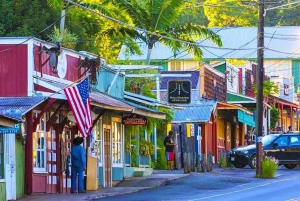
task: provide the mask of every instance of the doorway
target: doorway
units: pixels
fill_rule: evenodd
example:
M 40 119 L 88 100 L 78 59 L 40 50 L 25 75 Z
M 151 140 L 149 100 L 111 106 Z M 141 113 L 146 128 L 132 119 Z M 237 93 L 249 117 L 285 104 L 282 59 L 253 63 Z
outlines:
M 111 133 L 110 135 L 111 130 L 111 126 L 109 125 L 103 125 L 104 143 L 104 187 L 112 187 L 112 175 L 111 177 L 112 172 L 111 155 Z
M 15 134 L 7 134 L 3 137 L 5 138 L 5 143 L 4 147 L 5 153 L 5 171 L 6 189 L 6 200 L 16 200 L 16 176 L 15 157 Z

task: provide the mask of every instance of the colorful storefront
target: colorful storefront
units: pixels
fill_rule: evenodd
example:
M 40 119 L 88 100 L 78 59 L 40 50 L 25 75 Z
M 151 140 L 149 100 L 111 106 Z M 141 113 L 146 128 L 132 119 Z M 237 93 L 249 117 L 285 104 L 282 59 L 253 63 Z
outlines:
M 30 104 L 30 109 L 22 113 L 25 121 L 26 139 L 24 145 L 19 146 L 15 153 L 23 153 L 18 155 L 19 168 L 26 166 L 24 170 L 16 171 L 16 174 L 20 174 L 18 178 L 18 186 L 11 189 L 20 189 L 19 198 L 25 194 L 40 193 L 70 193 L 71 180 L 70 173 L 71 162 L 68 158 L 74 137 L 80 134 L 72 116 L 72 112 L 64 94 L 63 89 L 79 82 L 90 71 L 90 81 L 94 84 L 91 88 L 90 96 L 93 114 L 93 129 L 89 138 L 85 138 L 84 147 L 86 148 L 88 168 L 86 180 L 88 190 L 97 190 L 98 186 L 111 187 L 117 182 L 123 179 L 125 163 L 124 156 L 124 127 L 121 120 L 124 115 L 133 113 L 158 118 L 165 118 L 165 114 L 145 108 L 133 106 L 124 102 L 120 97 L 116 97 L 112 95 L 124 93 L 124 76 L 109 69 L 110 75 L 104 74 L 105 66 L 101 67 L 100 77 L 96 74 L 100 66 L 106 64 L 104 60 L 96 55 L 76 52 L 72 50 L 56 47 L 56 46 L 34 38 L 8 38 L 0 39 L 0 51 L 15 44 L 21 44 L 0 55 L 0 59 L 6 71 L 0 75 L 2 89 L 0 93 L 0 97 L 9 97 L 24 100 L 23 105 L 14 103 L 14 107 L 19 108 L 31 102 L 25 99 L 31 100 L 40 99 L 36 104 Z M 57 65 L 53 65 L 53 53 L 57 54 Z M 21 145 L 22 140 L 15 140 Z M 14 58 L 18 53 L 18 61 Z M 11 140 L 8 145 L 13 146 Z

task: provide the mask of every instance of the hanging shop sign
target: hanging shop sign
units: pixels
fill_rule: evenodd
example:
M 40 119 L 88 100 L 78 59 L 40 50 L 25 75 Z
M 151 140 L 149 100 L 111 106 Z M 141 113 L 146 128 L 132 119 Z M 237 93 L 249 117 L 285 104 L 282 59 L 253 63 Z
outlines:
M 178 80 L 176 81 L 169 81 L 168 84 L 168 103 L 171 104 L 190 104 L 191 100 L 191 82 L 187 80 Z
M 122 123 L 125 125 L 147 125 L 148 122 L 146 117 L 135 114 L 133 114 L 126 116 L 122 117 Z

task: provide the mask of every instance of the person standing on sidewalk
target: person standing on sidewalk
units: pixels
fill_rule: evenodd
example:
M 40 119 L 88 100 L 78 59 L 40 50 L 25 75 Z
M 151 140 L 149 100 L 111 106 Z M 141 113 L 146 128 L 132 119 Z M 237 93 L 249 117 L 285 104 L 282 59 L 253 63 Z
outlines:
M 174 143 L 173 138 L 174 133 L 171 129 L 171 131 L 169 131 L 169 135 L 164 139 L 164 144 L 166 148 L 166 155 L 168 170 L 173 170 L 174 153 L 174 146 L 178 145 Z
M 71 161 L 72 165 L 71 180 L 71 192 L 73 193 L 77 193 L 77 174 L 78 176 L 78 193 L 85 193 L 87 192 L 83 189 L 84 187 L 84 171 L 86 171 L 86 159 L 83 146 L 80 145 L 83 143 L 83 138 L 81 137 L 75 137 L 73 141 L 73 145 L 74 145 L 71 149 Z

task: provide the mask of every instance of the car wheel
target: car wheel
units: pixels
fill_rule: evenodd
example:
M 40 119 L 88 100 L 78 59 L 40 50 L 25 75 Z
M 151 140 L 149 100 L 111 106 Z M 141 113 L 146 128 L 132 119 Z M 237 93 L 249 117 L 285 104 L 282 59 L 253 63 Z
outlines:
M 256 168 L 256 164 L 257 158 L 255 154 L 250 158 L 250 163 L 249 164 L 252 169 L 255 169 Z
M 243 168 L 247 165 L 241 164 L 234 164 L 234 167 L 237 168 Z
M 294 164 L 284 164 L 284 166 L 288 169 L 293 169 L 298 165 Z

